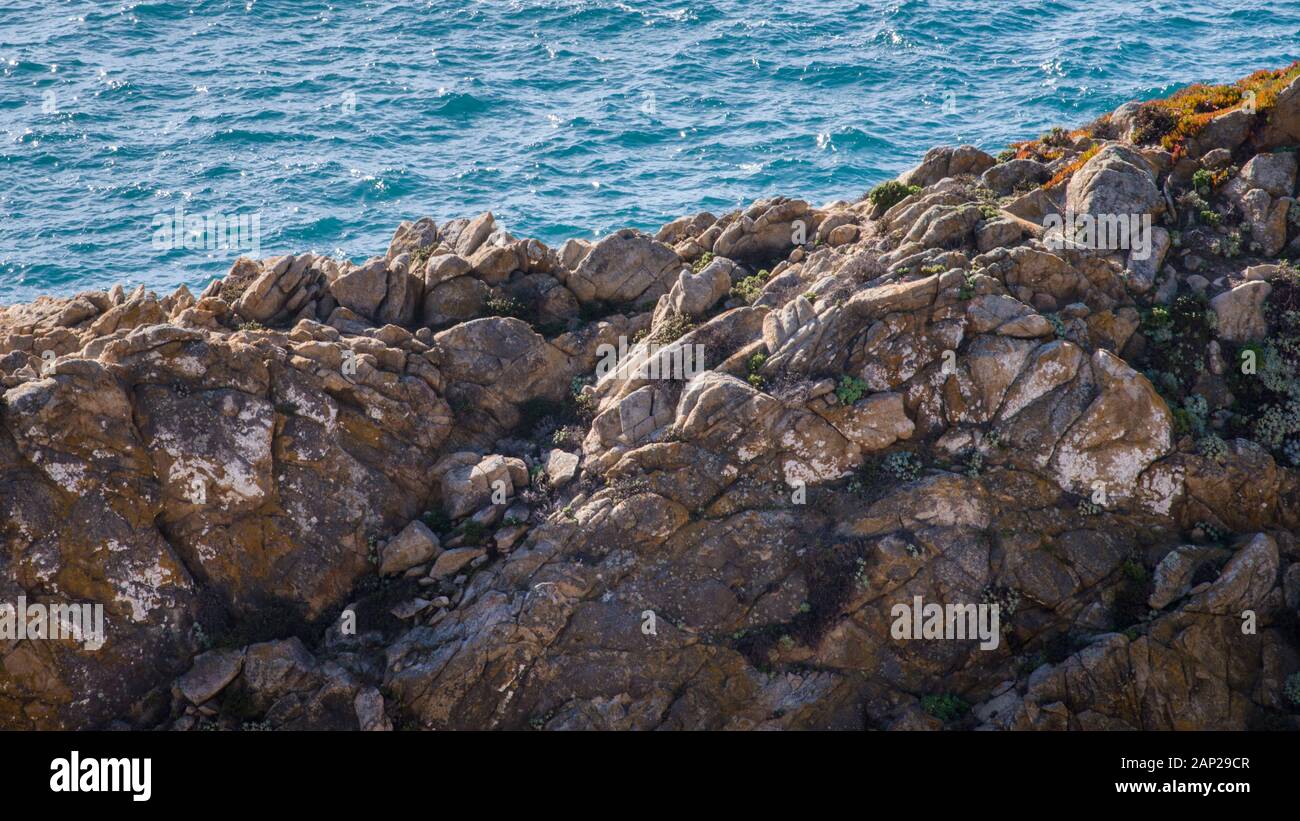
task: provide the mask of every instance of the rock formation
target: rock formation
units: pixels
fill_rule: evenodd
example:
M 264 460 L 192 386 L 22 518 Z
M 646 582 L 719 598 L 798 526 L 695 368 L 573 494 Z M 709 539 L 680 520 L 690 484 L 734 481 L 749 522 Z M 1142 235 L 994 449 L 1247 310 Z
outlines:
M 610 728 L 1300 729 L 1300 282 L 1295 150 L 1300 146 L 1300 67 L 1123 107 L 1076 131 L 1055 130 L 994 157 L 968 145 L 930 150 L 915 168 L 854 201 L 763 200 L 733 214 L 684 216 L 651 235 L 631 230 L 555 248 L 513 236 L 492 217 L 402 223 L 385 254 L 358 264 L 307 254 L 237 262 L 201 293 L 89 292 L 0 309 L 0 602 L 101 603 L 107 623 L 103 644 L 0 636 L 0 728 Z M 997 606 L 1001 625 L 992 649 L 975 639 L 897 638 L 894 608 L 915 601 Z

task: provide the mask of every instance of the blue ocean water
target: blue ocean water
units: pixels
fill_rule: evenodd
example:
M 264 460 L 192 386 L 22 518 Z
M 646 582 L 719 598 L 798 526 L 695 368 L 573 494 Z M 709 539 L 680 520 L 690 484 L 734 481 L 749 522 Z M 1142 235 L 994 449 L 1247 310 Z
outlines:
M 1133 2 L 1129 0 L 909 0 L 905 2 L 706 0 L 426 0 L 422 3 L 267 0 L 103 3 L 9 0 L 0 5 L 0 304 L 121 282 L 169 290 L 182 281 L 197 289 L 227 270 L 237 252 L 177 247 L 158 242 L 156 218 L 177 212 L 234 220 L 257 216 L 262 255 L 309 249 L 358 260 L 384 250 L 398 221 L 423 215 L 443 220 L 491 209 L 513 233 L 554 243 L 629 226 L 652 229 L 681 214 L 725 210 L 777 192 L 822 202 L 853 197 L 912 164 L 928 146 L 966 141 L 993 151 L 1056 125 L 1079 124 L 1130 99 L 1156 96 L 1190 81 L 1229 81 L 1258 68 L 1283 66 L 1299 56 L 1300 4 L 1272 2 Z

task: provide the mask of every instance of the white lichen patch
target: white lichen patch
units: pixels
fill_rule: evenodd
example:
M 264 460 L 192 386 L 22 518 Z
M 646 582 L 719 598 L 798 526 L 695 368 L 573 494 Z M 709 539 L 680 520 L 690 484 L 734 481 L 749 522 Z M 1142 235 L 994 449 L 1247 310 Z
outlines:
M 1168 515 L 1179 498 L 1183 495 L 1185 486 L 1185 469 L 1180 465 L 1156 464 L 1142 474 L 1138 483 L 1138 499 L 1143 508 L 1159 515 Z
M 150 612 L 162 604 L 163 597 L 159 589 L 171 580 L 169 572 L 162 567 L 156 557 L 153 564 L 141 572 L 133 572 L 125 579 L 116 580 L 114 584 L 114 601 L 126 604 L 130 610 L 132 620 L 138 623 L 145 622 Z
M 84 464 L 76 463 L 42 463 L 41 468 L 49 477 L 61 487 L 71 493 L 78 494 L 83 492 L 89 485 L 86 479 L 86 469 Z

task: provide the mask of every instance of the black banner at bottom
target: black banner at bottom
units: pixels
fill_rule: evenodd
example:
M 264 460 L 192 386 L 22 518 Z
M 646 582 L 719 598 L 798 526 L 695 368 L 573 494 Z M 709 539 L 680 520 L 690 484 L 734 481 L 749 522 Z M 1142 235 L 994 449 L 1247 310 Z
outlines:
M 53 810 L 102 808 L 128 812 L 216 807 L 227 803 L 249 809 L 382 808 L 390 800 L 491 787 L 483 796 L 529 796 L 615 789 L 631 797 L 637 810 L 650 809 L 657 800 L 680 812 L 685 795 L 707 795 L 709 800 L 767 808 L 771 793 L 809 796 L 809 789 L 848 795 L 867 788 L 872 802 L 885 795 L 909 796 L 925 808 L 968 807 L 994 799 L 1009 807 L 1028 800 L 1070 807 L 1194 800 L 1214 809 L 1234 809 L 1258 800 L 1290 803 L 1295 789 L 1296 736 L 1283 733 L 1040 733 L 556 734 L 540 733 L 8 733 L 0 759 L 6 797 L 22 799 L 28 808 Z

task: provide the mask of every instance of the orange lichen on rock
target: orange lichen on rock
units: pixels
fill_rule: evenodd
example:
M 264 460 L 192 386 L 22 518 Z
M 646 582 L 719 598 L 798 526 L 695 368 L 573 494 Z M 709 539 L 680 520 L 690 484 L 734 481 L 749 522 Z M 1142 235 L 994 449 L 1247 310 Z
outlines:
M 1233 110 L 1248 106 L 1258 113 L 1265 113 L 1274 106 L 1278 94 L 1296 77 L 1300 75 L 1300 60 L 1283 69 L 1258 71 L 1234 83 L 1218 85 L 1192 84 L 1163 99 L 1148 101 L 1142 107 L 1133 141 L 1140 144 L 1156 142 L 1177 156 L 1185 152 L 1186 141 L 1197 136 L 1210 121 Z
M 1078 155 L 1076 158 L 1056 172 L 1054 176 L 1041 186 L 1044 190 L 1048 190 L 1066 181 L 1079 169 L 1098 153 L 1102 144 L 1097 144 Z

